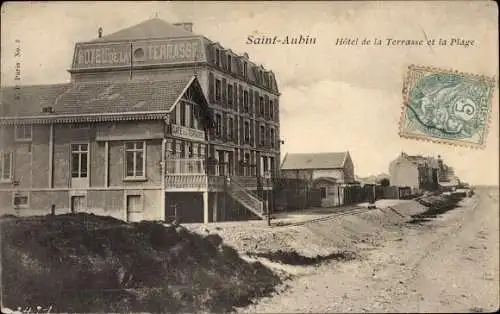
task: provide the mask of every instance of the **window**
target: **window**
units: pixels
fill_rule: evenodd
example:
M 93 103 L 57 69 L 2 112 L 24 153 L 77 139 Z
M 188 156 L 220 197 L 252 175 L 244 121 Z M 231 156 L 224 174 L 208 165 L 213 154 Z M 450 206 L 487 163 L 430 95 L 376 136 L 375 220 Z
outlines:
M 28 196 L 24 195 L 15 195 L 14 198 L 14 206 L 19 207 L 28 207 L 28 203 L 29 201 Z
M 191 142 L 187 143 L 188 147 L 188 156 L 189 158 L 193 158 L 194 155 L 193 150 L 193 143 L 189 143 Z
M 228 55 L 227 58 L 227 67 L 230 73 L 232 70 L 232 59 L 231 55 Z
M 247 62 L 243 62 L 243 77 L 246 78 L 247 76 Z
M 227 91 L 226 92 L 227 87 L 227 83 L 226 79 L 223 78 L 222 81 L 222 92 L 221 90 L 222 98 L 222 102 L 225 106 L 226 103 Z
M 320 189 L 321 193 L 321 197 L 322 199 L 326 199 L 326 189 L 325 187 L 321 187 Z
M 52 106 L 48 106 L 46 107 L 42 107 L 42 113 L 53 113 L 54 111 Z
M 249 101 L 248 95 L 248 91 L 245 90 L 244 93 L 244 112 L 248 113 L 249 112 L 249 108 L 248 99 Z
M 234 171 L 233 152 L 229 152 L 228 151 L 226 161 L 227 159 L 228 173 L 229 175 L 233 175 L 234 173 Z
M 265 96 L 265 100 L 264 113 L 265 118 L 267 119 L 269 115 L 269 98 L 266 94 Z
M 245 121 L 244 126 L 244 142 L 245 144 L 249 144 L 250 142 L 250 125 L 248 121 Z
M 231 105 L 233 104 L 233 86 L 232 84 L 228 84 L 227 89 L 227 94 L 228 104 Z
M 221 150 L 219 150 L 217 151 L 218 169 L 218 175 L 225 175 L 225 152 Z
M 259 100 L 259 111 L 261 116 L 264 116 L 264 97 L 261 96 Z
M 88 174 L 88 144 L 71 144 L 71 152 L 72 158 L 71 160 L 72 178 L 87 178 Z
M 237 110 L 242 111 L 243 109 L 243 87 L 240 85 L 238 85 L 238 103 L 239 109 Z
M 230 141 L 233 137 L 233 120 L 232 118 L 228 118 L 228 127 L 227 125 L 228 131 L 228 139 L 230 139 Z
M 220 66 L 220 50 L 218 49 L 214 50 L 216 51 L 215 62 L 217 66 Z
M 189 142 L 186 143 L 188 152 L 188 158 L 193 158 L 194 154 L 193 149 L 193 143 Z M 192 162 L 188 162 L 188 168 L 187 172 L 190 173 L 194 173 L 195 164 Z
M 262 147 L 265 143 L 265 128 L 264 126 L 260 126 L 260 145 L 262 145 Z
M 145 142 L 130 142 L 125 144 L 126 162 L 126 178 L 145 178 Z
M 235 82 L 233 85 L 233 91 L 234 97 L 233 102 L 235 106 L 234 108 L 236 112 L 237 110 L 238 109 L 236 105 L 237 105 L 238 96 L 237 93 L 238 95 L 237 85 Z
M 269 103 L 270 109 L 269 107 L 270 118 L 273 119 L 274 119 L 274 104 L 272 100 L 270 100 L 270 105 Z
M 216 135 L 219 136 L 222 134 L 222 119 L 221 114 L 216 114 L 215 118 L 216 130 Z
M 250 175 L 250 156 L 247 152 L 244 156 L 244 171 L 243 175 L 246 176 Z
M 186 104 L 188 109 L 188 113 L 190 117 L 189 121 L 190 123 L 189 127 L 192 128 L 198 128 L 198 126 L 197 122 L 199 118 L 199 107 L 195 106 L 191 104 Z
M 186 148 L 186 143 L 183 141 L 179 141 L 179 149 L 181 158 L 185 158 L 186 156 L 186 151 L 185 146 Z
M 262 175 L 266 175 L 268 171 L 268 158 L 264 156 L 262 158 Z
M 15 127 L 15 139 L 18 141 L 31 141 L 32 139 L 32 126 L 30 125 L 19 125 Z
M 221 80 L 217 79 L 216 80 L 216 85 L 215 87 L 216 91 L 215 100 L 216 102 L 220 102 L 221 98 Z
M 274 162 L 275 158 L 273 157 L 269 157 L 269 161 L 270 167 L 271 177 L 274 177 L 275 175 L 275 160 Z
M 0 172 L 1 178 L 0 176 L 0 181 L 8 181 L 12 180 L 12 164 L 13 154 L 9 152 L 1 152 L 0 159 L 1 164 L 0 165 Z
M 184 102 L 180 102 L 180 108 L 179 106 L 180 114 L 180 123 L 182 126 L 186 126 L 186 108 L 186 104 Z
M 254 93 L 253 90 L 250 89 L 249 94 L 249 103 L 250 111 L 251 113 L 255 112 L 253 110 L 253 103 L 254 105 L 253 97 Z
M 215 79 L 213 73 L 210 72 L 209 75 L 209 101 L 212 102 L 213 102 L 215 97 L 214 82 Z
M 275 145 L 275 138 L 274 129 L 270 129 L 270 143 L 271 147 L 275 148 L 274 147 Z

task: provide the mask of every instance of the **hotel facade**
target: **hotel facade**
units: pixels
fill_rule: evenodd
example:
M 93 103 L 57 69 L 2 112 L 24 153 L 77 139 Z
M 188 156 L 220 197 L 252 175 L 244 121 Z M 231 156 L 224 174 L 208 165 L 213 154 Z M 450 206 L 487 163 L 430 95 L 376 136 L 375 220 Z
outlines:
M 97 39 L 76 44 L 70 72 L 72 81 L 66 84 L 11 87 L 2 88 L 0 128 L 1 159 L 0 174 L 0 207 L 3 212 L 19 215 L 46 215 L 54 205 L 56 213 L 85 212 L 112 216 L 128 221 L 151 220 L 167 220 L 177 214 L 182 222 L 205 222 L 241 219 L 264 218 L 274 203 L 273 191 L 274 181 L 279 175 L 280 148 L 279 125 L 279 92 L 274 74 L 251 61 L 247 54 L 239 55 L 217 43 L 193 33 L 191 23 L 170 24 L 160 19 L 152 19 L 106 36 L 99 30 Z

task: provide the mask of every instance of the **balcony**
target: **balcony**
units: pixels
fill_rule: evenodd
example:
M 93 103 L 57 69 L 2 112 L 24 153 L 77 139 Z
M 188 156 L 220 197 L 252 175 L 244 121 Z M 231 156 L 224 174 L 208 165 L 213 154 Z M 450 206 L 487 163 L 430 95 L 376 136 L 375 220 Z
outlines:
M 222 175 L 210 174 L 205 167 L 206 163 L 204 158 L 179 158 L 177 159 L 171 159 L 166 162 L 165 187 L 165 191 L 192 192 L 217 191 L 224 191 L 226 176 Z M 237 181 L 242 187 L 252 190 L 257 189 L 259 185 L 259 179 L 261 186 L 265 189 L 272 188 L 273 184 L 270 172 L 266 172 L 265 177 L 258 178 L 255 176 L 231 176 L 231 180 Z
M 225 177 L 223 176 L 208 175 L 205 166 L 205 158 L 180 158 L 178 159 L 171 159 L 167 161 L 166 165 L 165 186 L 165 190 L 170 191 L 188 191 L 199 192 L 216 190 L 220 190 L 224 188 L 224 183 Z
M 187 139 L 198 141 L 204 141 L 205 139 L 205 131 L 192 128 L 190 128 L 175 124 L 171 124 L 170 127 L 170 135 Z

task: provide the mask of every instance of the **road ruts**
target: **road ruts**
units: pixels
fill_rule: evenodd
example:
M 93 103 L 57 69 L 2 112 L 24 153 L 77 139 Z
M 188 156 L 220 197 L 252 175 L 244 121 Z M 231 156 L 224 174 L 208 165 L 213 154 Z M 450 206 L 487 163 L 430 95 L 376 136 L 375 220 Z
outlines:
M 363 258 L 346 263 L 336 263 L 320 266 L 315 273 L 297 278 L 290 283 L 290 289 L 276 296 L 262 300 L 257 304 L 247 308 L 242 312 L 288 312 L 376 312 L 449 312 L 492 311 L 498 307 L 499 284 L 498 275 L 498 192 L 490 194 L 482 189 L 473 199 L 465 199 L 462 206 L 446 213 L 441 217 L 420 225 L 382 232 L 380 245 L 363 252 Z M 309 224 L 313 229 L 316 224 Z

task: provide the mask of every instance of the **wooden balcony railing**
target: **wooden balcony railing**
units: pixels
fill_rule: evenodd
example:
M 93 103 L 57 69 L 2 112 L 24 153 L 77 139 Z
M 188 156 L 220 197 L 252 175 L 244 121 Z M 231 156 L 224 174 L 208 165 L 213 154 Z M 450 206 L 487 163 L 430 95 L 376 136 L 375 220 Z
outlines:
M 226 175 L 217 175 L 217 172 L 207 172 L 206 163 L 205 158 L 169 158 L 166 163 L 165 186 L 166 189 L 197 189 L 201 190 L 214 189 L 222 189 L 225 185 Z M 237 183 L 241 186 L 248 189 L 256 189 L 258 186 L 258 179 L 264 189 L 274 186 L 271 178 L 258 178 L 254 176 L 231 176 L 231 179 L 237 180 Z M 223 167 L 220 173 L 227 173 Z
M 206 175 L 205 164 L 205 158 L 172 158 L 167 160 L 166 165 L 166 174 L 169 175 L 175 174 L 184 175 L 195 175 L 193 174 L 201 175 L 199 174 Z
M 208 186 L 208 176 L 201 174 L 167 174 L 165 178 L 165 189 L 172 189 L 187 190 L 189 189 L 206 190 Z
M 171 135 L 188 139 L 195 140 L 199 140 L 204 141 L 205 139 L 205 131 L 186 127 L 179 125 L 175 124 L 171 124 L 170 127 Z

